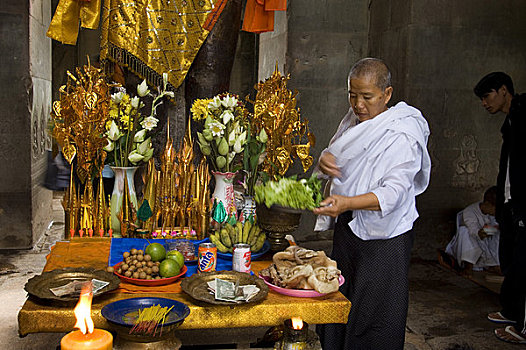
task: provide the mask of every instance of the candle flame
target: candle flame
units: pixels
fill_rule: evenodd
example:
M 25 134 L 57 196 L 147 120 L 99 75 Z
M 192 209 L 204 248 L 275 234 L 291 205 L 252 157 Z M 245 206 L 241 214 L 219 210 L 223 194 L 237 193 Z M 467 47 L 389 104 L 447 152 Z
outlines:
M 303 322 L 301 318 L 299 317 L 293 317 L 291 318 L 293 329 L 298 330 L 302 329 L 303 327 Z
M 76 323 L 74 327 L 79 329 L 83 334 L 89 333 L 93 333 L 94 327 L 94 323 L 91 317 L 91 307 L 93 295 L 92 290 L 92 286 L 91 281 L 83 285 L 80 296 L 79 301 L 74 309 L 74 313 L 76 318 Z

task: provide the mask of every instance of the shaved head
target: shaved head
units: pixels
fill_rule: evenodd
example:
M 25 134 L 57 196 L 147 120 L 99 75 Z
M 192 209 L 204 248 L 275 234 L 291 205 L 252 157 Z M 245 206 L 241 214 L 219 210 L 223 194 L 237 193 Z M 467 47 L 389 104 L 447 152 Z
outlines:
M 349 73 L 348 78 L 348 83 L 352 79 L 367 77 L 374 77 L 375 85 L 382 90 L 384 90 L 391 86 L 391 74 L 388 67 L 382 60 L 375 58 L 364 58 L 355 63 L 352 67 Z

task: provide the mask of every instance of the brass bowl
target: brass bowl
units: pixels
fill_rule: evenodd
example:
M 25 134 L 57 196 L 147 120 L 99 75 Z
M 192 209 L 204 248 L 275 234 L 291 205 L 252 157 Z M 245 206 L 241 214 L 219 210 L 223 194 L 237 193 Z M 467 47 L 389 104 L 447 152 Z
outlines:
M 62 296 L 57 296 L 51 292 L 50 288 L 53 288 L 65 285 L 73 281 L 89 281 L 94 278 L 103 281 L 109 282 L 109 284 L 95 293 L 93 296 L 94 298 L 110 291 L 117 289 L 120 283 L 120 279 L 112 273 L 102 270 L 98 270 L 91 268 L 64 268 L 42 273 L 29 279 L 24 288 L 29 295 L 40 299 L 47 300 L 65 302 L 75 302 L 79 300 L 80 290 L 78 294 L 70 294 Z
M 193 275 L 184 279 L 181 283 L 181 289 L 192 297 L 192 298 L 212 304 L 233 306 L 260 302 L 268 295 L 269 288 L 261 278 L 245 273 L 233 271 L 216 271 L 214 272 L 206 272 L 193 274 Z M 208 282 L 213 280 L 218 278 L 235 283 L 239 279 L 239 286 L 248 285 L 255 285 L 260 289 L 257 295 L 255 296 L 247 302 L 236 304 L 238 303 L 215 300 L 215 296 L 208 291 Z

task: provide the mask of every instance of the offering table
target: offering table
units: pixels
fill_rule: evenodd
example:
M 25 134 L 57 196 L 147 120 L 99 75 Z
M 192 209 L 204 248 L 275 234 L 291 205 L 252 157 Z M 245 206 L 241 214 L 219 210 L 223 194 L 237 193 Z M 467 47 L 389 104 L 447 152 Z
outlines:
M 261 303 L 235 304 L 228 306 L 206 304 L 195 300 L 181 290 L 180 281 L 169 286 L 147 287 L 129 285 L 123 282 L 118 289 L 94 298 L 92 306 L 92 317 L 96 328 L 111 330 L 110 326 L 101 314 L 102 307 L 111 302 L 122 299 L 151 296 L 169 298 L 185 303 L 190 309 L 190 314 L 180 326 L 179 330 L 187 330 L 275 326 L 292 317 L 300 317 L 309 324 L 346 323 L 351 304 L 339 291 L 318 298 L 299 298 L 282 295 L 271 290 Z M 62 333 L 72 331 L 75 323 L 75 317 L 73 311 L 75 304 L 59 304 L 28 298 L 18 314 L 19 335 L 24 336 L 31 333 L 50 332 Z M 111 241 L 103 238 L 91 238 L 87 239 L 76 239 L 66 242 L 57 242 L 48 256 L 44 272 L 68 267 L 91 267 L 97 269 L 105 269 L 107 265 Z M 252 268 L 255 273 L 269 265 L 271 261 L 252 261 Z M 169 288 L 169 293 L 163 288 Z

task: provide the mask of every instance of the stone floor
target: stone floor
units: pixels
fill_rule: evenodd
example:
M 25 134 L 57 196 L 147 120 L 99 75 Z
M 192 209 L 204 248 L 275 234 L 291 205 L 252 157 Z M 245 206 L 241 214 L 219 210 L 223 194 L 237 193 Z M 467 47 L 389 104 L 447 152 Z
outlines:
M 509 349 L 518 349 L 521 345 L 514 345 L 498 341 L 493 334 L 495 325 L 486 320 L 486 314 L 491 311 L 498 310 L 498 295 L 493 291 L 470 280 L 464 278 L 432 261 L 414 260 L 411 265 L 410 274 L 410 301 L 406 337 L 405 350 L 451 350 L 474 349 L 478 350 Z M 55 213 L 52 224 L 32 250 L 0 252 L 0 298 L 4 310 L 0 315 L 0 344 L 5 344 L 1 348 L 20 349 L 56 349 L 63 334 L 57 333 L 31 334 L 23 338 L 18 338 L 17 315 L 26 298 L 26 294 L 23 288 L 28 279 L 41 272 L 45 262 L 45 257 L 53 243 L 61 238 L 63 231 L 63 220 L 59 199 L 56 197 L 54 204 Z M 215 348 L 229 348 L 223 345 Z

